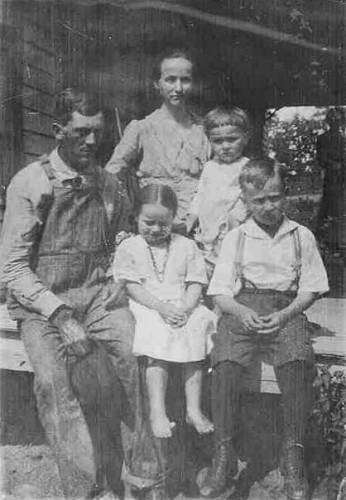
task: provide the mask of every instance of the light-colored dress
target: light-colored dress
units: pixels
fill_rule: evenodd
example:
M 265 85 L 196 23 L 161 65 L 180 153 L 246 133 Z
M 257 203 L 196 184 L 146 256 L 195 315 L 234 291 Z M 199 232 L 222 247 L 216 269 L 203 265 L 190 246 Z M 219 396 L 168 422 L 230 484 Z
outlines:
M 159 108 L 142 120 L 133 120 L 127 127 L 121 140 L 114 150 L 113 154 L 106 167 L 111 173 L 119 173 L 122 169 L 131 167 L 136 168 L 139 181 L 141 187 L 149 183 L 162 183 L 171 186 L 174 190 L 178 198 L 178 205 L 177 221 L 184 221 L 192 199 L 196 192 L 198 181 L 204 164 L 207 160 L 209 149 L 209 145 L 202 126 L 197 117 L 191 115 L 192 125 L 184 131 L 177 129 L 173 119 L 169 118 L 164 110 Z
M 196 245 L 192 240 L 176 234 L 172 234 L 169 249 L 165 248 L 149 247 L 145 240 L 139 235 L 124 240 L 117 249 L 114 262 L 114 276 L 116 280 L 123 280 L 142 284 L 148 291 L 160 300 L 169 302 L 178 306 L 183 304 L 187 285 L 192 282 L 204 285 L 207 283 L 205 266 L 203 258 Z M 157 312 L 130 299 L 130 307 L 136 319 L 136 327 L 133 351 L 136 356 L 145 355 L 154 358 L 174 362 L 189 362 L 203 360 L 212 348 L 210 337 L 215 331 L 216 316 L 202 304 L 197 306 L 183 327 L 175 328 L 167 324 Z
M 222 241 L 227 232 L 242 223 L 246 220 L 247 213 L 246 208 L 241 199 L 241 191 L 239 183 L 239 176 L 242 168 L 249 159 L 246 157 L 242 157 L 231 164 L 224 164 L 211 160 L 206 163 L 199 182 L 197 192 L 192 202 L 190 209 L 190 213 L 198 217 L 199 221 L 199 229 L 195 239 L 202 244 L 204 250 L 206 259 L 210 262 L 215 263 Z

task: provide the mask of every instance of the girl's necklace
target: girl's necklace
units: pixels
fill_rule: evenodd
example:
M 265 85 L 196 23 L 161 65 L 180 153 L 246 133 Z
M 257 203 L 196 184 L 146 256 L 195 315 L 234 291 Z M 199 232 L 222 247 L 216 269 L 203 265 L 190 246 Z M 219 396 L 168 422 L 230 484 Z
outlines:
M 159 282 L 163 282 L 165 277 L 165 273 L 167 265 L 170 249 L 170 242 L 168 242 L 166 250 L 165 256 L 161 270 L 158 267 L 157 262 L 155 258 L 154 253 L 150 245 L 147 245 L 151 259 L 152 265 L 156 276 Z

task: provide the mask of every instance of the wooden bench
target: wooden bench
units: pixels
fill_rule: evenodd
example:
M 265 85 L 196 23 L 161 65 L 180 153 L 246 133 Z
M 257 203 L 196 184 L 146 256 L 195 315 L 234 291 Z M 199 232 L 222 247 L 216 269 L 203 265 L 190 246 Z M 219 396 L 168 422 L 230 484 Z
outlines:
M 319 325 L 313 337 L 313 345 L 318 363 L 331 365 L 330 370 L 345 370 L 346 356 L 346 299 L 324 298 L 318 301 L 306 312 L 310 321 Z M 23 343 L 19 338 L 16 323 L 10 319 L 5 305 L 0 305 L 0 369 L 31 372 L 33 371 L 27 358 Z M 256 392 L 275 393 L 280 392 L 277 384 L 273 368 L 265 363 L 255 363 L 252 373 L 247 382 L 249 389 Z

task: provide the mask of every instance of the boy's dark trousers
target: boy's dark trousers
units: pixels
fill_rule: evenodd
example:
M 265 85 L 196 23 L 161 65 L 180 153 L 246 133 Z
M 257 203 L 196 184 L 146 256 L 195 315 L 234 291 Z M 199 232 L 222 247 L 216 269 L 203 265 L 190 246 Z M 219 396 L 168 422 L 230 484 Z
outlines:
M 310 364 L 303 360 L 296 360 L 274 367 L 278 383 L 282 396 L 284 432 L 284 445 L 288 447 L 295 444 L 304 445 L 307 417 L 310 411 L 312 402 L 312 383 L 313 371 Z M 233 361 L 226 360 L 218 363 L 213 367 L 212 386 L 212 409 L 216 443 L 224 442 L 231 439 L 235 436 L 235 431 L 240 412 L 240 399 L 245 368 Z

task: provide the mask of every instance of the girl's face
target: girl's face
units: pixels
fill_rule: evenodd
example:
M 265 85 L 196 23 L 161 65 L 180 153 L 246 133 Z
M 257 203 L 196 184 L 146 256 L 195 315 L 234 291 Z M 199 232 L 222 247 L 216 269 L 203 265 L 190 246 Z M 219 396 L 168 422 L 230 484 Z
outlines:
M 138 231 L 149 245 L 159 245 L 164 244 L 171 233 L 174 216 L 172 210 L 163 206 L 158 203 L 154 204 L 144 204 L 138 217 Z
M 248 142 L 248 135 L 238 127 L 230 125 L 225 125 L 210 130 L 209 135 L 209 141 L 210 141 L 214 157 L 217 161 L 228 164 L 232 163 L 239 159 L 242 156 L 244 149 Z
M 192 63 L 188 60 L 183 57 L 164 59 L 161 64 L 161 75 L 159 80 L 155 82 L 155 86 L 159 91 L 165 103 L 170 106 L 175 107 L 180 107 L 184 105 L 192 90 L 193 85 L 192 74 Z

